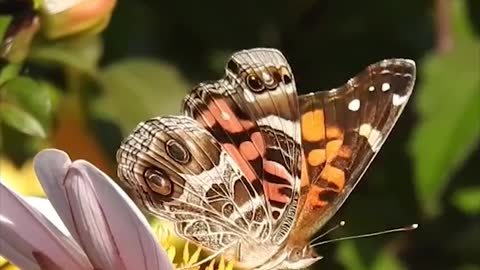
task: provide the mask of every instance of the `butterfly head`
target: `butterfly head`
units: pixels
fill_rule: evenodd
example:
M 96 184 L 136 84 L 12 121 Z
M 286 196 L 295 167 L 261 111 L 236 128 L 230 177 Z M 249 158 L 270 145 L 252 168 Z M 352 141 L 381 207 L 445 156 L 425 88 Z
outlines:
M 311 265 L 324 257 L 318 255 L 310 246 L 311 245 L 307 245 L 303 247 L 296 247 L 287 249 L 288 255 L 282 265 L 281 269 L 302 269 L 307 267 Z
M 314 263 L 323 258 L 323 257 L 318 255 L 313 249 L 310 244 L 302 246 L 293 246 L 287 245 L 273 256 L 261 266 L 256 268 L 258 270 L 286 269 L 302 269 L 306 268 L 310 266 Z

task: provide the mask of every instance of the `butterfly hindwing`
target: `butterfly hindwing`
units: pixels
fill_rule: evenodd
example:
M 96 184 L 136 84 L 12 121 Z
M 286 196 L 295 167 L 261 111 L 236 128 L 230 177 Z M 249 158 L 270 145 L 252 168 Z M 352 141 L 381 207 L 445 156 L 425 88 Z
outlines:
M 300 230 L 309 224 L 309 230 L 300 237 L 309 237 L 328 221 L 341 206 L 362 176 L 389 134 L 405 106 L 412 92 L 415 79 L 415 65 L 412 60 L 396 59 L 389 59 L 371 65 L 365 70 L 339 88 L 328 91 L 322 91 L 305 95 L 300 97 L 300 105 L 302 113 L 302 145 L 304 152 L 304 160 L 302 174 L 302 180 L 301 201 L 302 207 L 295 229 Z M 298 231 L 292 233 L 299 235 Z
M 173 222 L 177 233 L 181 236 L 211 251 L 225 250 L 234 246 L 246 235 L 259 239 L 270 230 L 265 223 L 266 213 L 259 210 L 251 189 L 245 177 L 235 162 L 222 148 L 221 144 L 207 131 L 191 118 L 184 116 L 166 116 L 151 119 L 139 125 L 123 143 L 117 154 L 118 166 L 118 175 L 135 195 L 137 199 L 150 213 Z M 241 207 L 236 203 L 242 201 Z

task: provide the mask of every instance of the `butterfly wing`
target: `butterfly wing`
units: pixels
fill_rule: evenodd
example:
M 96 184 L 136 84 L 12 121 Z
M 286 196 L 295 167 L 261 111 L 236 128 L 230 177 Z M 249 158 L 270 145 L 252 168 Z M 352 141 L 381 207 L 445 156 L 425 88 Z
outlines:
M 261 202 L 261 207 L 268 215 L 266 221 L 272 229 L 270 240 L 281 242 L 287 235 L 295 217 L 300 178 L 300 130 L 300 120 L 297 94 L 293 74 L 284 56 L 278 50 L 262 48 L 241 51 L 234 54 L 226 66 L 226 75 L 223 79 L 198 85 L 186 99 L 184 103 L 184 113 L 195 119 L 217 139 L 225 150 L 239 166 L 256 194 L 254 200 Z M 238 200 L 237 205 L 241 206 L 244 202 Z
M 246 237 L 258 238 L 268 229 L 261 221 L 265 214 L 258 209 L 256 201 L 250 199 L 255 193 L 239 168 L 214 137 L 194 120 L 185 116 L 166 116 L 152 119 L 140 124 L 129 137 L 125 139 L 117 153 L 118 175 L 123 182 L 133 193 L 139 203 L 151 213 L 159 217 L 174 222 L 177 234 L 213 252 L 224 251 L 233 246 Z M 240 208 L 237 201 L 244 201 Z
M 389 134 L 405 106 L 412 92 L 415 79 L 415 65 L 413 61 L 401 59 L 391 59 L 382 61 L 372 65 L 342 86 L 336 89 L 308 94 L 300 97 L 300 104 L 302 115 L 302 144 L 304 152 L 304 160 L 302 172 L 301 205 L 300 214 L 293 234 L 298 235 L 305 241 L 331 218 L 341 206 L 362 176 Z

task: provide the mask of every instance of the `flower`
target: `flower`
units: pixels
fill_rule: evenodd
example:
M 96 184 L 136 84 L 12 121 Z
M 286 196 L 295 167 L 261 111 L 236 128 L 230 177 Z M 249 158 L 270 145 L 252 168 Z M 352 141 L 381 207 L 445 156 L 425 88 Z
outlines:
M 66 228 L 62 232 L 58 223 L 50 221 L 52 217 L 33 207 L 22 197 L 0 182 L 0 254 L 22 269 L 66 269 L 73 270 L 100 269 L 104 270 L 131 269 L 155 269 L 168 270 L 173 268 L 166 254 L 157 242 L 146 219 L 127 196 L 108 176 L 86 161 L 80 160 L 71 162 L 67 154 L 58 150 L 48 149 L 38 154 L 34 161 L 35 171 L 49 200 Z
M 28 0 L 11 0 L 4 3 L 0 1 L 1 15 L 10 15 L 10 22 L 4 37 L 0 36 L 0 57 L 14 63 L 18 63 L 24 60 L 27 55 L 32 42 L 37 33 L 41 32 L 43 37 L 48 40 L 52 40 L 74 36 L 74 35 L 97 34 L 104 30 L 109 22 L 116 4 L 116 0 L 44 0 L 40 1 Z
M 116 4 L 116 0 L 64 0 L 60 1 L 56 0 L 44 0 L 43 6 L 40 7 L 41 15 L 45 26 L 43 29 L 46 36 L 51 39 L 55 39 L 82 32 L 86 32 L 95 34 L 103 30 L 107 25 L 109 23 L 112 12 Z
M 200 261 L 204 261 L 201 252 L 202 251 L 201 246 L 191 250 L 189 243 L 179 239 L 172 234 L 173 228 L 172 224 L 159 221 L 161 222 L 155 222 L 152 226 L 156 229 L 158 238 L 162 247 L 166 250 L 170 261 L 174 266 L 176 268 L 186 268 L 189 270 L 200 270 L 200 266 L 194 267 Z M 227 264 L 222 256 L 217 260 L 213 259 L 204 263 L 207 265 L 203 270 L 233 270 L 234 266 L 234 262 L 230 260 Z

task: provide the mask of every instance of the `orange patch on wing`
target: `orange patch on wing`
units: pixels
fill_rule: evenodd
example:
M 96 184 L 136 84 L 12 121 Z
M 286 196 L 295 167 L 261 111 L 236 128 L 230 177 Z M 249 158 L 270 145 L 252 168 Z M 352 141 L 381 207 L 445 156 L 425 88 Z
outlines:
M 265 192 L 266 190 L 267 197 L 270 201 L 271 200 L 282 203 L 287 203 L 290 201 L 290 197 L 286 196 L 287 195 L 280 193 L 280 189 L 284 187 L 288 187 L 289 186 L 265 182 L 264 181 L 263 185 Z
M 253 160 L 259 157 L 260 155 L 257 150 L 253 143 L 250 141 L 245 141 L 240 144 L 239 149 L 243 156 L 248 160 Z
M 329 141 L 326 145 L 326 154 L 327 162 L 330 162 L 337 156 L 340 149 L 343 143 L 343 140 L 337 139 L 339 140 L 335 140 Z
M 257 148 L 257 149 L 260 153 L 262 157 L 263 157 L 265 153 L 265 149 L 264 140 L 261 133 L 259 132 L 254 132 L 250 137 L 253 143 Z
M 323 110 L 313 110 L 315 111 L 308 112 L 302 115 L 301 126 L 303 139 L 310 142 L 314 142 L 319 141 L 325 138 L 325 134 L 324 132 L 325 128 L 324 123 L 324 114 Z
M 327 139 L 337 139 L 342 137 L 343 135 L 343 134 L 340 128 L 336 127 L 328 127 L 326 131 L 326 135 Z
M 301 187 L 305 187 L 310 185 L 310 178 L 308 174 L 307 163 L 305 159 L 302 162 L 301 180 Z
M 240 169 L 244 174 L 247 179 L 251 182 L 257 178 L 256 174 L 249 164 L 243 157 L 239 151 L 234 145 L 230 144 L 223 144 L 223 147 L 232 158 Z
M 200 115 L 197 118 L 196 116 L 196 120 L 200 122 L 202 126 L 206 127 L 210 127 L 210 128 L 214 126 L 216 122 L 215 118 L 211 113 L 210 111 L 201 111 Z
M 226 101 L 219 99 L 221 100 L 216 100 L 208 105 L 209 110 L 211 114 L 215 117 L 216 121 L 226 130 L 231 133 L 238 133 L 247 130 L 255 125 L 250 121 L 244 120 L 239 120 Z
M 329 164 L 327 164 L 320 174 L 320 177 L 334 184 L 338 187 L 338 191 L 342 190 L 344 188 L 345 182 L 345 175 L 344 171 Z
M 311 166 L 318 166 L 322 164 L 326 161 L 326 153 L 325 149 L 314 149 L 309 152 L 307 157 L 308 163 Z
M 285 168 L 285 167 L 275 161 L 265 160 L 264 163 L 264 170 L 269 173 L 273 175 L 277 176 L 284 179 L 289 182 L 292 183 L 292 177 Z
M 312 185 L 307 195 L 307 197 L 304 206 L 306 208 L 326 207 L 329 203 L 325 201 L 320 200 L 320 194 L 327 189 L 319 187 L 315 185 Z

